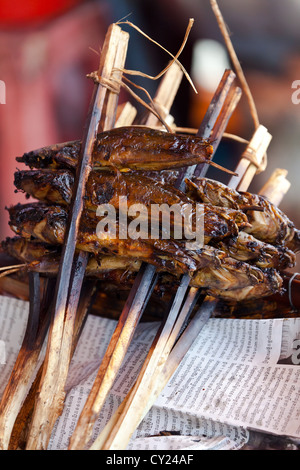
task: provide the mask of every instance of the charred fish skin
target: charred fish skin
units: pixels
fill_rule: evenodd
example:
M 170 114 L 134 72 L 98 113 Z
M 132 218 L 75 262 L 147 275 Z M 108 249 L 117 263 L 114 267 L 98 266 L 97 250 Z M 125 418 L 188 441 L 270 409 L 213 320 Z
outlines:
M 32 169 L 34 168 L 49 169 L 55 169 L 66 168 L 75 169 L 81 147 L 81 142 L 79 141 L 74 141 L 62 143 L 46 147 L 24 153 L 22 157 L 17 157 L 16 161 L 24 164 Z
M 1 242 L 1 247 L 2 251 L 8 254 L 12 257 L 26 263 L 30 263 L 35 261 L 40 260 L 46 256 L 50 256 L 52 260 L 59 260 L 61 254 L 61 250 L 56 246 L 52 246 L 48 244 L 35 240 L 31 240 L 18 236 L 13 237 L 8 237 Z
M 169 133 L 145 127 L 136 127 L 132 126 L 117 128 L 98 134 L 94 147 L 92 159 L 94 168 L 101 169 L 113 168 L 137 170 L 157 171 L 165 169 L 174 169 L 198 163 L 210 163 L 213 150 L 212 146 L 209 142 L 198 137 Z M 77 141 L 66 145 L 61 144 L 53 150 L 49 147 L 26 153 L 16 160 L 31 167 L 42 168 L 76 168 L 78 161 L 81 143 Z
M 115 174 L 107 172 L 99 173 L 92 171 L 86 184 L 86 194 L 85 199 L 87 208 L 96 212 L 98 205 L 110 202 L 116 206 L 119 197 L 126 196 L 129 203 L 133 204 L 137 203 L 149 204 L 151 201 L 157 204 L 171 204 L 194 203 L 183 192 L 139 173 Z M 56 170 L 50 169 L 37 169 L 33 170 L 19 170 L 15 172 L 14 179 L 14 184 L 18 191 L 22 191 L 39 200 L 45 202 L 68 205 L 71 203 L 72 193 L 75 178 L 73 173 L 69 170 L 63 169 Z
M 195 177 L 185 179 L 188 196 L 196 200 L 218 206 L 237 210 L 244 206 L 248 205 L 248 199 L 244 195 L 220 182 L 206 178 Z
M 110 203 L 118 212 L 120 208 L 120 201 L 126 199 L 126 205 L 128 209 L 138 203 L 144 205 L 147 209 L 146 218 L 150 227 L 154 220 L 158 223 L 161 212 L 159 208 L 175 208 L 176 216 L 170 211 L 170 225 L 173 233 L 176 228 L 184 233 L 185 214 L 189 211 L 191 228 L 194 234 L 199 226 L 203 227 L 204 243 L 206 244 L 212 239 L 220 239 L 238 234 L 239 230 L 249 226 L 248 218 L 242 211 L 215 206 L 208 204 L 196 203 L 181 191 L 153 180 L 142 175 L 128 174 L 115 175 L 98 173 L 93 171 L 88 179 L 84 199 L 84 209 L 90 212 L 90 217 L 94 217 L 100 205 Z M 18 171 L 15 175 L 15 184 L 18 190 L 22 190 L 29 194 L 33 197 L 45 202 L 66 205 L 70 204 L 74 179 L 72 172 L 61 170 L 32 170 L 28 171 Z M 155 206 L 159 210 L 157 214 L 151 209 Z
M 204 178 L 193 178 L 185 180 L 189 189 L 188 194 L 191 198 L 191 193 L 200 201 L 234 209 L 242 209 L 247 215 L 251 227 L 244 228 L 246 232 L 251 234 L 257 238 L 271 244 L 283 244 L 287 245 L 294 238 L 295 230 L 295 226 L 285 214 L 265 197 L 247 192 L 238 192 L 217 181 Z M 251 207 L 256 207 L 262 210 L 252 210 Z
M 124 127 L 112 129 L 111 131 L 104 133 L 96 140 L 93 152 L 93 160 L 94 166 L 101 167 L 113 166 L 121 169 L 128 168 L 132 169 L 155 170 L 176 168 L 188 165 L 209 161 L 212 155 L 213 149 L 211 144 L 198 137 L 169 133 L 145 127 Z
M 209 288 L 208 293 L 214 297 L 219 298 L 226 300 L 231 300 L 235 302 L 239 302 L 247 300 L 253 300 L 271 296 L 272 295 L 278 293 L 282 293 L 283 280 L 279 273 L 275 270 L 271 269 L 263 271 L 263 278 L 262 282 L 241 288 L 231 289 L 225 289 Z
M 160 273 L 161 279 L 168 279 L 167 284 L 178 285 L 181 274 L 189 273 L 191 286 L 202 288 L 208 294 L 220 298 L 237 301 L 262 297 L 281 291 L 282 281 L 279 271 L 295 264 L 295 253 L 300 247 L 300 233 L 283 213 L 262 196 L 233 190 L 218 182 L 204 178 L 192 178 L 186 181 L 187 193 L 183 193 L 166 183 L 166 179 L 159 177 L 162 171 L 170 173 L 172 179 L 178 168 L 198 163 L 211 163 L 212 147 L 210 143 L 197 137 L 163 132 L 143 127 L 132 126 L 110 130 L 97 136 L 93 153 L 93 167 L 87 182 L 83 213 L 76 248 L 90 253 L 86 275 L 99 279 L 116 283 L 131 283 L 143 261 L 154 264 Z M 37 170 L 15 172 L 15 187 L 36 198 L 41 202 L 10 208 L 10 226 L 21 237 L 13 242 L 8 240 L 2 244 L 2 249 L 41 273 L 53 275 L 58 272 L 61 248 L 67 224 L 68 206 L 71 202 L 74 177 L 81 149 L 81 141 L 73 141 L 29 152 L 18 160 Z M 99 237 L 96 231 L 97 218 L 96 211 L 99 205 L 109 203 L 119 212 L 119 196 L 126 196 L 130 206 L 140 202 L 148 207 L 151 203 L 168 205 L 179 204 L 182 210 L 189 204 L 202 204 L 205 215 L 203 249 L 191 251 L 185 249 L 184 240 L 113 240 L 105 233 Z M 190 220 L 195 224 L 194 211 Z
M 125 256 L 142 260 L 158 266 L 172 272 L 176 270 L 180 273 L 184 273 L 195 270 L 202 260 L 194 256 L 180 244 L 173 240 L 132 239 L 128 238 L 124 239 L 113 237 L 106 233 L 101 234 L 97 233 L 97 218 L 90 218 L 87 213 L 83 213 L 80 224 L 76 248 L 94 254 L 111 254 L 117 256 Z M 58 206 L 50 206 L 40 203 L 30 203 L 22 205 L 21 204 L 8 208 L 10 218 L 9 224 L 13 231 L 22 237 L 29 239 L 34 238 L 46 243 L 56 245 L 62 245 L 64 240 L 68 217 L 68 211 L 62 207 Z
M 25 192 L 26 194 L 35 198 L 42 202 L 55 203 L 59 205 L 71 204 L 72 192 L 72 188 L 74 184 L 74 177 L 73 173 L 67 170 L 57 170 L 45 169 L 43 170 L 19 170 L 14 173 L 14 184 L 17 190 Z
M 53 245 L 57 244 L 57 240 L 63 240 L 64 234 L 64 225 L 66 218 L 66 212 L 59 206 L 54 206 L 50 209 L 48 205 L 40 203 L 31 203 L 27 204 L 19 204 L 7 208 L 10 218 L 9 225 L 14 232 L 26 238 L 34 237 L 48 244 Z
M 293 238 L 288 242 L 287 243 L 287 247 L 291 250 L 296 253 L 300 251 L 300 231 L 299 229 L 295 229 Z
M 296 262 L 296 257 L 294 252 L 284 246 L 275 246 L 257 239 L 250 234 L 240 231 L 236 237 L 231 237 L 223 241 L 219 242 L 216 246 L 233 258 L 242 261 L 246 261 L 252 263 L 261 268 L 275 268 L 279 270 L 283 270 L 289 268 L 294 267 Z
M 201 265 L 205 266 L 192 273 L 190 284 L 193 287 L 205 289 L 210 295 L 226 299 L 234 298 L 235 295 L 242 299 L 253 298 L 259 293 L 259 297 L 263 297 L 280 288 L 281 284 L 281 278 L 275 270 L 262 270 L 242 262 L 238 262 L 227 256 L 222 252 L 212 247 L 205 247 L 199 256 L 206 256 L 206 261 Z M 15 237 L 3 241 L 2 248 L 17 259 L 28 264 L 29 269 L 47 275 L 56 275 L 59 269 L 60 255 L 60 247 L 54 247 L 43 253 L 45 244 L 26 239 Z M 90 256 L 86 270 L 86 276 L 123 285 L 134 279 L 135 274 L 141 266 L 141 260 L 109 255 Z M 165 283 L 167 279 L 174 288 L 179 281 L 179 274 L 175 271 L 169 274 L 162 268 L 159 282 Z

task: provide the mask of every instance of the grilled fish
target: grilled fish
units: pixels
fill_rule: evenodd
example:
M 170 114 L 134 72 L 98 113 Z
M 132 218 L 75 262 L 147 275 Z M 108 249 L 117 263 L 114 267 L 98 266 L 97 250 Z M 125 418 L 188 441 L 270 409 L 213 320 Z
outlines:
M 170 234 L 179 234 L 175 239 L 185 235 L 191 237 L 200 226 L 203 231 L 205 245 L 212 239 L 222 239 L 230 235 L 237 235 L 240 229 L 250 226 L 247 217 L 242 211 L 205 204 L 196 203 L 183 192 L 168 185 L 164 185 L 145 176 L 133 174 L 100 174 L 96 172 L 92 172 L 87 182 L 84 204 L 84 209 L 95 213 L 101 204 L 109 204 L 119 211 L 124 197 L 126 198 L 126 209 L 130 210 L 137 204 L 142 204 L 147 208 L 146 215 L 140 212 L 139 219 L 149 221 L 149 227 L 154 223 L 161 226 L 162 212 L 167 210 L 170 221 Z M 45 202 L 67 205 L 71 202 L 74 177 L 71 172 L 64 170 L 46 170 L 17 171 L 15 175 L 15 185 L 17 189 L 22 190 L 33 197 Z M 168 210 L 173 207 L 175 212 Z
M 203 254 L 206 258 L 206 265 L 190 274 L 190 286 L 207 290 L 212 295 L 222 298 L 234 297 L 234 292 L 241 298 L 251 298 L 259 293 L 260 297 L 274 292 L 280 289 L 282 282 L 281 278 L 275 270 L 261 270 L 256 267 L 235 260 L 225 255 L 225 253 L 212 247 L 204 247 Z M 2 250 L 19 260 L 28 264 L 29 269 L 50 275 L 56 275 L 59 269 L 60 247 L 48 247 L 44 243 L 25 239 L 20 237 L 6 238 L 2 245 Z M 87 276 L 107 281 L 125 284 L 134 279 L 134 274 L 139 270 L 142 260 L 108 255 L 92 256 L 89 259 L 86 271 Z M 174 271 L 170 274 L 163 272 L 161 279 L 161 283 L 176 286 L 179 282 L 180 277 L 178 272 Z
M 169 133 L 145 127 L 137 127 L 131 126 L 111 129 L 97 135 L 92 155 L 93 168 L 98 170 L 115 168 L 122 169 L 156 171 L 166 169 L 174 169 L 185 166 L 203 163 L 207 163 L 217 167 L 220 167 L 210 160 L 213 150 L 212 146 L 209 142 L 198 137 Z M 74 170 L 77 166 L 81 145 L 80 140 L 63 144 L 58 144 L 52 147 L 47 147 L 26 153 L 21 157 L 17 157 L 17 161 L 22 162 L 33 168 L 69 168 Z
M 269 201 L 265 197 L 247 192 L 239 192 L 219 182 L 204 178 L 194 178 L 185 180 L 188 188 L 187 194 L 195 196 L 200 201 L 227 208 L 244 210 L 252 227 L 245 228 L 246 232 L 263 241 L 273 244 L 278 245 L 282 243 L 287 244 L 294 240 L 296 230 L 294 225 L 282 211 Z M 254 207 L 261 210 L 250 210 Z
M 272 295 L 276 293 L 280 293 L 282 289 L 282 278 L 278 272 L 274 270 L 265 270 L 264 273 L 264 277 L 262 282 L 248 286 L 243 288 L 229 289 L 225 290 L 221 289 L 209 288 L 208 293 L 214 297 L 226 300 L 231 300 L 235 302 L 239 302 L 245 300 L 249 300 L 258 299 Z
M 275 246 L 257 239 L 250 234 L 243 231 L 240 231 L 236 237 L 231 237 L 222 241 L 217 244 L 218 248 L 224 251 L 233 258 L 242 261 L 252 262 L 257 266 L 261 268 L 275 268 L 279 270 L 283 270 L 295 266 L 296 261 L 296 257 L 294 252 L 286 247 L 281 245 Z
M 99 233 L 97 230 L 97 218 L 89 218 L 88 214 L 84 213 L 81 220 L 77 242 L 77 248 L 84 251 L 97 255 L 110 254 L 117 256 L 134 258 L 157 265 L 161 269 L 165 269 L 169 271 L 177 270 L 180 273 L 192 271 L 202 266 L 207 263 L 207 259 L 203 256 L 201 250 L 197 253 L 191 252 L 182 245 L 174 240 L 149 239 L 145 240 L 141 239 L 137 239 L 112 237 L 110 233 L 103 232 Z M 50 245 L 59 245 L 63 244 L 68 217 L 68 212 L 60 206 L 50 206 L 40 203 L 31 203 L 23 205 L 19 204 L 8 209 L 10 217 L 9 225 L 16 234 L 28 239 L 34 238 Z
M 201 288 L 210 295 L 227 300 L 237 301 L 257 298 L 280 292 L 283 286 L 280 271 L 295 264 L 295 252 L 300 250 L 300 233 L 286 215 L 262 196 L 233 190 L 218 182 L 203 178 L 186 179 L 186 194 L 175 188 L 173 184 L 180 168 L 204 162 L 221 168 L 211 161 L 213 149 L 209 142 L 196 137 L 158 131 L 144 127 L 133 126 L 114 129 L 97 135 L 92 154 L 92 168 L 85 189 L 84 208 L 80 223 L 76 249 L 89 252 L 86 276 L 130 287 L 142 263 L 146 262 L 155 265 L 160 274 L 160 283 L 165 286 L 177 286 L 183 273 L 189 273 L 191 286 Z M 42 148 L 28 153 L 16 159 L 32 168 L 26 171 L 17 171 L 15 175 L 15 187 L 40 201 L 9 208 L 10 226 L 19 236 L 2 242 L 2 250 L 27 264 L 29 269 L 35 270 L 46 275 L 57 275 L 61 256 L 61 249 L 67 227 L 69 206 L 72 201 L 75 174 L 81 150 L 81 141 L 75 141 Z M 127 217 L 134 223 L 135 214 L 131 210 L 137 203 L 151 209 L 153 205 L 179 208 L 179 219 L 169 212 L 170 236 L 165 239 L 161 211 L 153 215 L 152 210 L 140 215 L 138 220 L 159 221 L 159 237 L 152 238 L 146 233 L 146 238 L 119 237 L 124 196 L 126 200 Z M 186 249 L 186 234 L 183 227 L 188 206 L 190 229 L 195 232 L 199 216 L 196 208 L 203 208 L 204 246 L 200 249 Z M 97 231 L 99 216 L 98 207 L 107 203 L 117 211 L 116 232 L 112 234 L 109 230 Z M 175 240 L 175 232 L 181 227 L 182 238 Z

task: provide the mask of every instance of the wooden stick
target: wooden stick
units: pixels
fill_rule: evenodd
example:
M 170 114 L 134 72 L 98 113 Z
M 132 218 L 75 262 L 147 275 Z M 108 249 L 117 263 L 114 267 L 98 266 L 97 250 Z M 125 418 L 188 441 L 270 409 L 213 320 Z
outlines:
M 250 88 L 248 84 L 242 68 L 232 43 L 230 37 L 225 21 L 216 0 L 210 0 L 211 7 L 216 19 L 224 40 L 225 44 L 234 67 L 234 69 L 241 84 L 242 89 L 247 98 L 252 118 L 254 123 L 255 129 L 259 126 L 259 119 L 256 107 Z
M 157 381 L 158 385 L 154 398 L 156 399 L 173 374 L 186 353 L 203 327 L 204 320 L 209 318 L 217 303 L 217 300 L 208 298 L 200 308 L 192 320 L 188 328 L 179 340 L 167 361 L 163 374 L 163 379 Z M 261 145 L 257 145 L 258 151 L 257 158 L 258 164 L 263 158 L 264 154 L 267 149 L 267 143 L 270 142 L 270 136 L 264 133 L 260 135 Z M 241 182 L 248 181 L 248 185 L 255 174 L 249 164 L 245 171 L 245 175 L 240 173 Z M 250 142 L 253 146 L 258 144 L 258 139 L 257 132 L 255 132 L 253 138 Z M 235 176 L 236 189 L 240 189 L 240 185 Z M 248 178 L 247 172 L 249 172 L 249 176 Z M 247 190 L 246 186 L 243 190 Z
M 21 449 L 25 448 L 27 439 L 28 429 L 33 412 L 36 394 L 37 394 L 43 370 L 43 362 L 38 371 L 27 396 L 26 397 L 15 421 L 14 427 L 12 431 L 8 449 L 11 450 L 17 450 L 21 445 Z M 96 285 L 94 281 L 85 281 L 83 287 L 76 315 L 76 319 L 75 323 L 72 348 L 72 355 L 74 352 L 82 329 L 90 307 L 95 290 Z M 49 288 L 50 300 L 51 300 L 54 285 Z M 49 306 L 49 301 L 44 304 Z M 24 378 L 22 374 L 20 378 Z
M 259 192 L 259 194 L 265 196 L 277 206 L 280 204 L 284 196 L 290 188 L 291 184 L 286 177 L 288 173 L 286 169 L 276 169 L 272 174 L 268 181 L 264 185 Z
M 189 324 L 181 336 L 180 340 L 171 351 L 163 367 L 156 370 L 152 377 L 152 381 L 155 385 L 151 391 L 149 398 L 145 404 L 143 415 L 145 416 L 153 405 L 163 389 L 167 384 L 188 350 L 210 317 L 215 307 L 216 302 L 213 300 L 205 300 L 194 316 L 193 319 L 193 323 Z M 133 392 L 133 388 L 132 388 L 112 417 L 91 446 L 89 450 L 99 450 L 103 449 L 109 438 L 113 430 L 117 427 L 120 417 L 128 405 L 129 397 Z
M 170 350 L 167 345 L 174 344 L 176 337 L 175 331 L 167 340 L 161 335 L 162 346 L 158 347 L 159 340 L 155 341 L 150 350 L 147 358 L 134 386 L 125 399 L 125 403 L 120 408 L 93 445 L 91 449 L 114 450 L 126 448 L 132 434 L 149 409 L 155 399 L 166 384 L 168 380 L 181 361 L 183 356 L 189 348 L 194 340 L 193 336 L 189 339 L 186 335 L 179 340 L 177 350 L 181 351 L 177 356 L 173 355 L 169 365 L 169 370 L 166 365 Z M 250 164 L 245 171 L 249 171 L 249 177 L 239 172 L 239 178 L 235 177 L 233 186 L 237 188 L 242 181 L 250 183 L 251 179 L 254 175 Z M 262 142 L 258 149 L 262 146 L 264 151 L 260 152 L 257 157 L 257 161 L 260 162 L 267 148 L 266 141 L 269 142 L 269 135 L 266 139 L 265 133 L 259 136 Z M 256 132 L 251 140 L 249 145 L 256 144 L 258 139 Z M 197 289 L 190 289 L 189 295 L 193 298 L 195 296 Z M 186 302 L 183 306 L 183 312 L 189 305 L 190 300 L 188 298 Z M 156 353 L 160 354 L 160 360 L 159 365 L 155 361 Z M 166 367 L 164 376 L 159 373 Z M 150 363 L 153 355 L 155 363 Z
M 235 75 L 230 69 L 224 71 L 223 76 L 209 105 L 205 115 L 202 121 L 197 134 L 202 136 L 203 138 L 213 142 L 214 153 L 215 153 L 221 138 L 223 129 L 219 127 L 221 122 L 225 129 L 230 116 L 235 108 L 240 97 L 240 89 L 233 86 Z M 185 170 L 181 170 L 178 181 L 178 185 L 181 190 L 184 190 L 184 179 L 193 176 L 204 176 L 208 169 L 208 164 L 200 164 L 191 166 Z M 222 109 L 223 111 L 222 119 L 220 119 L 218 128 L 216 123 L 221 112 Z
M 192 294 L 191 299 L 187 293 L 187 301 L 182 308 L 187 288 L 189 284 L 189 278 L 185 277 L 181 283 L 176 293 L 171 310 L 166 319 L 162 324 L 151 346 L 138 377 L 138 378 L 130 392 L 126 397 L 124 402 L 121 406 L 122 413 L 117 412 L 118 417 L 117 421 L 115 415 L 112 419 L 114 424 L 113 430 L 110 422 L 110 433 L 108 437 L 107 430 L 102 433 L 94 446 L 102 450 L 122 449 L 124 441 L 128 438 L 124 434 L 124 429 L 126 429 L 130 436 L 141 420 L 141 409 L 143 417 L 146 408 L 148 411 L 148 404 L 149 394 L 156 382 L 156 379 L 160 379 L 160 373 L 175 342 L 187 318 L 190 314 L 196 302 L 197 298 Z M 101 448 L 97 447 L 101 442 Z
M 124 358 L 129 345 L 132 339 L 136 326 L 142 314 L 142 309 L 136 301 L 142 295 L 143 302 L 139 301 L 143 305 L 143 309 L 146 304 L 146 296 L 150 286 L 154 284 L 156 275 L 156 270 L 154 266 L 142 264 L 144 274 L 138 277 L 131 291 L 129 299 L 131 303 L 131 308 L 127 303 L 125 308 L 121 315 L 117 329 L 117 333 L 113 338 L 104 357 L 103 362 L 104 366 L 100 368 L 99 373 L 92 389 L 91 394 L 82 412 L 72 437 L 71 437 L 69 449 L 82 449 L 87 443 L 92 431 L 96 418 L 99 413 Z M 219 105 L 217 113 L 212 114 L 210 109 L 206 116 L 207 123 L 216 120 L 232 84 L 235 75 L 230 71 L 226 71 L 217 92 Z M 156 98 L 161 103 L 165 96 L 165 87 L 160 85 Z M 164 79 L 170 86 L 170 81 L 171 68 L 166 75 Z M 230 83 L 230 87 L 226 88 L 226 93 L 220 94 L 222 86 Z M 182 280 L 186 290 L 188 286 L 187 277 Z M 172 72 L 171 79 L 174 80 L 174 73 Z M 168 99 L 169 106 L 171 104 L 170 99 Z M 178 85 L 180 81 L 176 79 Z M 155 126 L 158 122 L 152 124 Z
M 132 289 L 122 312 L 99 369 L 91 391 L 80 416 L 74 432 L 70 439 L 69 450 L 81 450 L 86 446 L 89 440 L 97 417 L 113 384 L 132 339 L 134 333 L 154 287 L 157 279 L 157 274 L 154 266 L 143 263 L 141 268 L 136 278 Z M 166 83 L 172 90 L 172 96 L 175 97 L 182 75 L 181 69 L 174 63 L 163 78 L 163 82 L 158 89 L 155 99 L 165 107 L 171 105 L 170 94 L 166 94 Z M 145 123 L 147 126 L 151 121 L 153 125 L 159 124 L 156 117 L 154 122 L 151 114 Z
M 168 382 L 187 352 L 210 317 L 214 310 L 218 300 L 211 298 L 206 299 L 196 313 L 188 326 L 177 342 L 175 346 L 168 356 L 162 367 L 151 367 L 149 359 L 145 361 L 141 372 L 138 379 L 133 387 L 110 420 L 91 446 L 89 450 L 110 450 L 125 449 L 133 432 L 154 403 Z M 189 296 L 183 305 L 180 316 L 190 304 L 191 299 L 199 289 L 192 288 L 189 292 Z M 143 384 L 140 376 L 145 373 L 147 367 L 152 370 L 152 375 L 148 369 L 148 375 L 151 379 L 151 383 Z M 177 336 L 177 330 L 169 338 L 169 343 L 165 350 L 166 355 L 170 350 L 170 345 L 175 343 Z M 263 157 L 264 151 L 258 155 L 258 163 Z M 157 347 L 157 337 L 151 348 Z M 124 432 L 123 423 L 126 423 L 126 436 Z M 265 135 L 261 135 L 261 138 L 264 143 Z M 257 142 L 257 135 L 254 135 L 254 141 Z M 240 178 L 243 179 L 243 174 L 240 172 Z M 235 179 L 236 187 L 238 187 L 237 179 Z M 253 176 L 253 171 L 249 173 Z M 149 355 L 151 354 L 152 350 L 150 350 Z M 164 361 L 161 359 L 160 364 Z M 246 180 L 250 181 L 250 177 Z
M 0 292 L 3 296 L 8 294 L 20 299 L 28 301 L 29 299 L 29 287 L 27 283 L 14 279 L 10 277 L 3 277 L 5 278 L 0 278 Z
M 238 187 L 240 191 L 246 191 L 248 188 L 257 170 L 270 143 L 272 136 L 264 126 L 260 125 L 256 130 L 253 135 L 253 136 L 242 155 L 242 156 L 236 168 L 237 176 L 232 176 L 227 186 L 231 188 L 236 188 Z
M 137 424 L 142 418 L 149 397 L 150 389 L 152 390 L 154 385 L 149 379 L 162 368 L 168 356 L 170 349 L 174 343 L 178 334 L 178 330 L 186 319 L 193 303 L 199 293 L 198 289 L 189 289 L 189 285 L 190 279 L 188 275 L 182 277 L 180 285 L 173 304 L 170 310 L 163 328 L 158 338 L 154 342 L 151 347 L 146 360 L 131 393 L 127 398 L 126 403 L 114 429 L 105 443 L 100 437 L 104 449 L 126 448 L 127 438 L 124 433 L 130 436 L 134 430 Z M 233 110 L 234 110 L 240 96 L 239 89 L 233 87 L 232 74 L 226 71 L 217 92 L 218 100 L 218 112 L 212 112 L 212 108 L 209 108 L 201 128 L 203 132 L 208 132 L 217 144 L 220 140 L 219 133 L 223 131 Z M 230 85 L 226 91 L 225 97 L 219 94 L 223 84 L 229 81 Z M 181 314 L 179 314 L 182 303 L 182 299 L 187 296 L 187 302 L 182 309 Z M 205 173 L 206 168 L 201 168 L 202 172 Z M 178 304 L 179 298 L 181 301 L 181 305 Z M 217 145 L 213 147 L 216 152 Z M 213 121 L 215 124 L 214 128 L 212 125 Z M 219 119 L 216 125 L 217 116 Z
M 178 64 L 174 63 L 166 73 L 165 79 L 161 81 L 157 91 L 156 95 L 153 100 L 155 107 L 161 116 L 164 120 L 168 117 L 170 110 L 172 106 L 183 77 L 183 72 Z M 152 127 L 159 125 L 159 122 L 154 114 L 149 114 L 146 123 L 147 126 Z
M 23 341 L 7 385 L 4 391 L 0 405 L 0 450 L 7 450 L 9 445 L 12 430 L 17 416 L 27 393 L 37 367 L 39 357 L 48 329 L 50 322 L 50 306 L 54 284 L 49 278 L 45 296 L 43 300 L 43 308 L 40 310 L 40 281 L 38 273 L 29 273 L 30 303 L 29 313 L 27 325 Z
M 131 125 L 134 121 L 135 118 L 137 114 L 137 109 L 129 102 L 125 102 L 124 104 L 120 105 L 118 105 L 117 112 L 115 127 L 119 127 Z
M 88 258 L 86 253 L 75 254 L 75 249 L 80 219 L 83 208 L 83 200 L 85 185 L 91 169 L 92 151 L 99 125 L 101 130 L 106 130 L 104 126 L 113 125 L 116 115 L 117 96 L 111 97 L 111 93 L 102 85 L 96 83 L 92 100 L 86 129 L 81 148 L 81 153 L 74 187 L 75 189 L 70 210 L 70 217 L 64 241 L 54 301 L 54 318 L 50 331 L 44 370 L 41 381 L 41 387 L 38 394 L 30 429 L 27 445 L 28 450 L 46 449 L 55 422 L 62 410 L 65 394 L 64 386 L 70 357 L 70 348 L 74 326 L 74 314 L 77 308 L 81 286 Z M 127 49 L 128 34 L 123 32 L 117 25 L 113 24 L 108 30 L 103 47 L 98 74 L 108 81 L 113 74 L 123 67 Z M 101 112 L 106 107 L 105 117 Z

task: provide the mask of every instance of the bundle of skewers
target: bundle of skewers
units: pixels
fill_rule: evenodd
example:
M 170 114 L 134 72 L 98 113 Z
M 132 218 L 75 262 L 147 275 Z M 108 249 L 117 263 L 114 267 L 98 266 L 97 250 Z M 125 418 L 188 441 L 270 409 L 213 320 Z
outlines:
M 2 241 L 2 250 L 25 266 L 29 276 L 30 304 L 28 324 L 23 344 L 0 404 L 0 448 L 17 448 L 26 435 L 24 448 L 31 450 L 46 449 L 56 420 L 62 412 L 65 396 L 65 385 L 71 359 L 94 294 L 109 293 L 112 288 L 127 292 L 117 324 L 91 390 L 70 440 L 70 449 L 123 449 L 141 420 L 145 415 L 212 313 L 219 299 L 240 301 L 267 297 L 273 294 L 281 294 L 283 287 L 282 272 L 295 265 L 295 254 L 300 248 L 299 230 L 266 194 L 251 194 L 247 190 L 266 152 L 271 136 L 265 128 L 259 125 L 248 143 L 235 171 L 218 167 L 231 175 L 228 184 L 205 178 L 208 166 L 217 166 L 213 159 L 230 117 L 239 101 L 242 91 L 236 84 L 236 74 L 226 70 L 196 135 L 180 133 L 165 123 L 183 75 L 182 68 L 175 57 L 162 80 L 146 118 L 138 119 L 128 108 L 117 104 L 122 81 L 129 35 L 114 23 L 108 30 L 102 52 L 89 114 L 83 140 L 54 145 L 24 154 L 18 161 L 28 167 L 15 173 L 15 188 L 29 195 L 35 201 L 9 208 L 10 226 L 17 235 Z M 115 379 L 139 321 L 154 293 L 168 298 L 160 327 L 134 385 L 117 411 L 95 441 L 91 443 L 93 427 Z M 120 202 L 125 196 L 129 207 L 139 203 L 149 208 L 152 204 L 177 204 L 181 217 L 170 219 L 170 237 L 125 238 L 97 231 L 99 205 L 108 204 L 116 210 L 118 224 L 121 212 Z M 191 225 L 194 230 L 197 225 L 197 206 L 201 206 L 204 217 L 203 246 L 191 250 L 184 236 L 180 239 L 171 236 L 182 226 L 186 206 L 192 207 Z M 47 346 L 44 361 L 37 374 L 36 369 L 41 348 L 47 337 Z M 42 278 L 45 295 L 40 299 Z

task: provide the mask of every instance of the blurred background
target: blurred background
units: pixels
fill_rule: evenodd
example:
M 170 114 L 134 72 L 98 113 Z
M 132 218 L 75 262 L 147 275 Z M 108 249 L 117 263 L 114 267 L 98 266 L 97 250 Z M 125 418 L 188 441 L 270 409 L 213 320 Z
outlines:
M 172 110 L 177 126 L 198 127 L 225 68 L 231 65 L 209 0 L 53 0 L 49 2 L 38 0 L 0 0 L 0 78 L 5 84 L 5 105 L 3 95 L 0 106 L 0 238 L 10 235 L 5 207 L 24 200 L 24 195 L 14 193 L 13 176 L 17 165 L 14 157 L 34 149 L 55 143 L 81 138 L 93 84 L 85 76 L 98 68 L 99 54 L 108 26 L 128 15 L 128 19 L 174 54 L 180 47 L 190 18 L 194 18 L 195 22 L 180 60 L 190 74 L 198 90 L 197 95 L 184 78 Z M 298 176 L 300 172 L 299 146 L 300 106 L 292 103 L 292 83 L 300 77 L 300 0 L 245 0 L 238 2 L 231 0 L 219 0 L 218 3 L 230 31 L 231 38 L 255 100 L 261 124 L 267 127 L 273 138 L 268 151 L 268 169 L 256 178 L 250 190 L 258 191 L 276 167 L 287 169 L 291 188 L 280 206 L 300 228 Z M 155 75 L 167 65 L 169 56 L 128 26 L 121 26 L 131 34 L 126 67 Z M 227 130 L 247 139 L 251 137 L 254 129 L 247 103 L 243 97 L 229 124 Z M 217 160 L 230 167 L 244 147 L 224 140 L 218 150 Z M 158 83 L 150 80 L 138 80 L 154 96 Z M 122 100 L 132 99 L 123 95 Z

